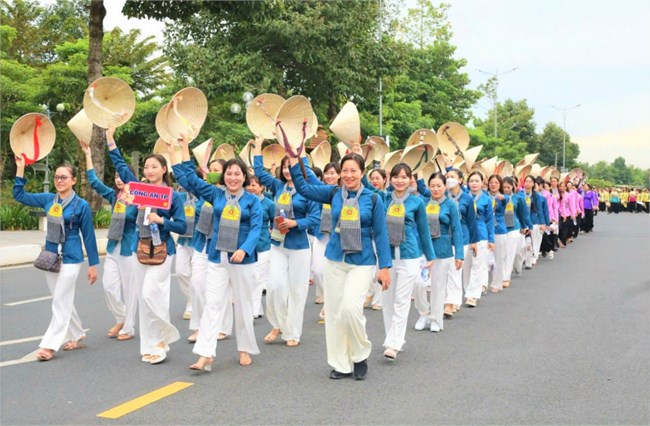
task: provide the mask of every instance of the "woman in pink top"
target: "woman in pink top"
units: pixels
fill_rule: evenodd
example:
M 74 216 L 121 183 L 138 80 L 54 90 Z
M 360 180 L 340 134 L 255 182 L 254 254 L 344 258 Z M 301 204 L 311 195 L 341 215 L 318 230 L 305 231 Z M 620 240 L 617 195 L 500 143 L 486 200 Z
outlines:
M 543 257 L 546 257 L 548 253 L 548 258 L 552 260 L 554 257 L 554 251 L 557 243 L 556 243 L 558 232 L 558 220 L 559 212 L 558 214 L 559 204 L 558 200 L 550 191 L 550 184 L 547 182 L 543 182 L 543 188 L 540 192 L 545 198 L 547 202 L 549 217 L 551 224 L 543 235 L 540 250 Z
M 569 181 L 566 185 L 567 190 L 572 200 L 574 207 L 573 224 L 572 231 L 569 235 L 568 241 L 572 243 L 574 238 L 577 238 L 579 231 L 580 220 L 582 215 L 582 211 L 581 206 L 581 195 L 577 191 L 573 183 Z
M 571 193 L 567 191 L 567 184 L 561 181 L 558 186 L 559 194 L 559 213 L 560 219 L 559 223 L 560 229 L 559 238 L 561 247 L 566 246 L 567 242 L 572 234 L 573 230 L 574 222 L 576 215 L 576 208 L 577 204 L 575 198 Z

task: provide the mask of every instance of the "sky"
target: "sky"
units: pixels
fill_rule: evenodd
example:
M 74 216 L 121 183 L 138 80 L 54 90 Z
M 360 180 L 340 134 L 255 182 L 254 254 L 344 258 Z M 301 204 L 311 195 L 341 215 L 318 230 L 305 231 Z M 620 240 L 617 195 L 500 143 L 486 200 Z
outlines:
M 593 164 L 600 160 L 611 162 L 620 155 L 628 163 L 644 169 L 650 168 L 650 0 L 446 0 L 451 6 L 448 14 L 453 33 L 452 42 L 457 48 L 455 57 L 467 59 L 468 65 L 462 70 L 470 76 L 470 87 L 475 88 L 490 78 L 478 69 L 497 74 L 518 67 L 515 71 L 505 73 L 499 77 L 498 102 L 510 99 L 515 101 L 526 100 L 529 107 L 535 110 L 534 120 L 539 134 L 550 121 L 562 126 L 566 116 L 566 130 L 571 140 L 581 146 L 579 160 Z M 155 35 L 162 44 L 162 22 L 125 19 L 121 12 L 124 0 L 105 1 L 107 14 L 104 24 L 107 31 L 118 25 L 125 30 L 139 27 L 144 35 Z M 491 99 L 482 99 L 472 112 L 483 119 L 492 106 Z M 415 5 L 415 0 L 405 0 L 408 6 Z

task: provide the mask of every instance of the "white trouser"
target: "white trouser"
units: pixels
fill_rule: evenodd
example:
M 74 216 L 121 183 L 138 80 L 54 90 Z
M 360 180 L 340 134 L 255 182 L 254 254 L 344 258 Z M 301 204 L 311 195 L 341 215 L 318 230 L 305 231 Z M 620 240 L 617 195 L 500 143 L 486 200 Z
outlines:
M 187 246 L 177 245 L 177 249 L 175 266 L 175 270 L 178 280 L 179 287 L 186 300 L 186 306 L 185 311 L 192 312 L 192 288 L 190 284 L 192 269 L 191 260 L 195 249 L 191 246 Z
M 543 234 L 540 229 L 540 225 L 534 225 L 532 232 L 532 256 L 535 260 L 539 257 L 540 249 L 542 241 Z
M 504 266 L 503 277 L 503 281 L 510 281 L 517 252 L 522 239 L 522 235 L 520 230 L 514 230 L 508 232 L 506 240 L 506 250 Z
M 255 287 L 253 293 L 253 312 L 254 316 L 264 315 L 264 310 L 262 304 L 262 298 L 263 292 L 267 287 L 270 275 L 270 250 L 263 252 L 258 252 L 258 257 L 255 275 Z
M 328 364 L 340 373 L 351 373 L 353 369 L 353 364 L 367 359 L 371 353 L 372 345 L 367 336 L 366 329 L 366 320 L 363 307 L 366 296 L 374 275 L 374 266 L 359 266 L 325 259 L 324 294 L 326 302 L 324 306 L 326 319 L 325 323 L 327 355 Z
M 455 258 L 451 257 L 450 258 L 436 259 L 433 264 L 431 274 L 430 300 L 427 304 L 422 306 L 419 314 L 429 316 L 432 322 L 436 322 L 442 331 L 443 329 L 443 318 L 445 295 L 449 274 L 451 269 L 455 269 Z
M 313 235 L 309 234 L 308 234 L 307 234 L 309 246 L 310 254 L 310 267 L 309 280 L 312 281 L 314 277 L 313 260 L 313 255 L 314 241 L 318 239 Z
M 272 246 L 270 256 L 270 277 L 268 285 L 266 298 L 267 310 L 267 317 L 273 328 L 282 330 L 282 340 L 287 341 L 291 340 L 300 341 L 302 330 L 305 305 L 309 288 L 310 260 L 310 249 L 293 250 L 278 246 Z
M 205 357 L 212 357 L 216 356 L 217 338 L 217 332 L 220 320 L 229 305 L 232 306 L 232 298 L 227 293 L 234 295 L 235 332 L 238 351 L 255 355 L 260 353 L 256 341 L 253 324 L 253 290 L 255 286 L 255 264 L 242 265 L 229 263 L 227 253 L 221 253 L 221 263 L 209 263 L 207 277 L 206 302 L 203 315 L 201 319 L 198 338 L 192 351 L 197 355 Z
M 462 280 L 463 268 L 458 270 L 454 267 L 449 270 L 449 276 L 447 280 L 445 304 L 451 304 L 459 306 L 462 304 L 463 286 Z M 470 254 L 469 245 L 464 245 L 464 259 L 467 259 Z M 454 255 L 455 253 L 455 246 L 454 248 Z
M 487 254 L 488 256 L 488 243 L 485 239 L 476 243 L 476 256 L 472 256 L 468 257 L 470 265 L 467 267 L 469 271 L 469 277 L 465 291 L 467 298 L 481 299 L 483 285 L 487 287 L 488 281 Z
M 170 344 L 180 339 L 180 333 L 170 321 L 170 302 L 171 268 L 175 257 L 168 255 L 164 263 L 160 265 L 144 265 L 135 261 L 135 283 L 141 283 L 141 290 L 139 294 L 140 351 L 142 355 L 152 354 L 155 347 L 161 343 Z
M 531 256 L 532 250 L 531 240 L 522 235 L 519 242 L 514 263 L 514 269 L 521 272 L 524 264 L 529 268 L 532 264 L 532 260 Z
M 313 276 L 313 281 L 315 288 L 316 298 L 323 299 L 323 283 L 325 254 L 325 250 L 329 240 L 329 234 L 324 234 L 321 240 L 314 238 L 312 248 L 312 260 L 311 260 Z
M 232 335 L 233 330 L 234 312 L 234 307 L 233 292 L 231 287 L 227 287 L 224 294 L 224 298 L 227 302 L 227 303 L 218 324 L 221 324 L 217 327 L 220 333 L 228 336 Z
M 194 251 L 191 260 L 190 295 L 191 309 L 192 315 L 189 324 L 189 329 L 193 331 L 199 330 L 200 322 L 204 311 L 206 294 L 208 261 L 208 255 L 204 252 Z
M 59 273 L 45 272 L 46 282 L 53 297 L 52 304 L 52 317 L 49 325 L 39 345 L 40 348 L 50 349 L 57 351 L 64 342 L 74 340 L 78 340 L 85 335 L 80 319 L 74 306 L 74 301 L 76 282 L 78 276 L 81 268 L 81 263 L 78 264 L 61 264 Z
M 120 251 L 121 243 L 118 242 L 112 253 L 107 253 L 104 264 L 102 280 L 107 306 L 112 315 L 114 316 L 116 323 L 122 323 L 123 326 L 119 334 L 126 334 L 131 335 L 135 334 L 135 316 L 137 309 L 137 303 L 138 295 L 136 291 L 136 285 L 134 282 L 134 265 L 137 261 L 135 254 L 128 256 L 120 256 Z
M 388 289 L 384 292 L 383 299 L 384 304 L 382 314 L 383 312 L 384 325 L 386 336 L 383 346 L 389 348 L 401 351 L 404 344 L 407 324 L 410 308 L 412 295 L 416 279 L 420 274 L 420 259 L 394 259 L 390 271 L 391 283 Z M 399 247 L 394 250 L 398 251 Z
M 495 265 L 490 285 L 491 288 L 501 290 L 503 289 L 503 281 L 505 262 L 505 258 L 507 247 L 507 234 L 495 234 L 495 246 L 494 253 Z

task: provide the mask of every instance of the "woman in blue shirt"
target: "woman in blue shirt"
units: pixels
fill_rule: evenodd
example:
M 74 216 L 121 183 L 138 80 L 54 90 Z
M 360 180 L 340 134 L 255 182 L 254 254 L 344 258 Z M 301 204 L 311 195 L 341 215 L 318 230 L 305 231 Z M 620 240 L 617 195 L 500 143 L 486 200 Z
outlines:
M 427 302 L 426 298 L 415 298 L 420 300 L 417 306 L 420 316 L 415 325 L 415 330 L 422 330 L 428 325 L 431 332 L 438 332 L 444 329 L 444 307 L 446 292 L 452 269 L 462 270 L 464 256 L 463 245 L 463 236 L 458 209 L 454 202 L 445 196 L 446 184 L 446 177 L 441 173 L 436 173 L 430 176 L 428 183 L 431 196 L 422 198 L 427 201 L 426 208 L 429 235 L 436 255 L 436 259 L 431 270 L 430 285 L 430 301 Z
M 488 192 L 494 213 L 495 243 L 494 255 L 495 263 L 494 270 L 491 277 L 490 290 L 494 293 L 501 291 L 503 287 L 503 277 L 506 253 L 507 240 L 506 211 L 508 208 L 509 197 L 503 195 L 503 179 L 498 175 L 491 175 L 488 180 Z M 510 214 L 508 210 L 508 218 Z
M 307 229 L 318 225 L 320 221 L 319 205 L 308 200 L 295 189 L 289 169 L 288 157 L 282 158 L 280 166 L 280 179 L 275 178 L 264 169 L 261 151 L 263 140 L 257 137 L 252 148 L 254 156 L 254 170 L 261 183 L 272 192 L 275 203 L 273 230 L 271 234 L 270 275 L 266 297 L 267 317 L 272 326 L 272 331 L 263 339 L 267 343 L 273 343 L 280 335 L 288 347 L 299 346 L 302 330 L 305 304 L 308 296 L 311 260 L 311 252 L 307 235 Z M 286 217 L 281 219 L 282 211 Z
M 382 285 L 375 281 L 374 280 L 370 287 L 368 295 L 364 304 L 365 308 L 370 308 L 373 310 L 381 310 L 383 305 L 383 293 Z M 368 175 L 369 184 L 374 188 L 381 192 L 385 193 L 388 182 L 388 178 L 385 171 L 382 169 L 373 169 Z M 366 183 L 364 178 L 364 186 L 369 189 L 370 189 Z
M 99 258 L 91 213 L 88 203 L 77 195 L 73 188 L 76 183 L 76 167 L 65 163 L 55 168 L 54 183 L 57 193 L 25 193 L 25 185 L 27 181 L 24 177 L 25 162 L 23 157 L 16 156 L 16 177 L 14 183 L 13 194 L 16 201 L 26 205 L 46 209 L 48 220 L 48 228 L 45 245 L 45 250 L 52 253 L 60 253 L 62 259 L 59 273 L 45 272 L 46 281 L 53 297 L 52 306 L 52 319 L 39 345 L 40 349 L 37 354 L 37 358 L 42 361 L 50 361 L 62 345 L 64 350 L 73 350 L 84 346 L 85 333 L 74 305 L 75 284 L 81 268 L 83 257 L 80 235 L 80 230 L 88 256 L 88 280 L 91 285 L 97 280 L 96 266 L 99 262 Z
M 367 360 L 373 346 L 367 336 L 365 325 L 366 321 L 363 311 L 363 304 L 373 277 L 377 260 L 373 246 L 374 241 L 379 261 L 378 280 L 382 282 L 384 289 L 388 289 L 391 281 L 389 269 L 392 265 L 386 225 L 385 209 L 382 198 L 364 188 L 361 182 L 365 167 L 363 157 L 353 153 L 345 156 L 341 161 L 341 187 L 330 185 L 308 185 L 302 175 L 296 159 L 291 158 L 291 175 L 297 191 L 306 198 L 318 203 L 331 205 L 333 231 L 326 248 L 324 281 L 326 342 L 328 363 L 334 368 L 330 373 L 330 379 L 340 379 L 354 375 L 357 380 L 364 380 L 368 369 Z
M 86 172 L 88 181 L 92 188 L 96 192 L 109 202 L 112 207 L 112 214 L 108 234 L 107 251 L 103 269 L 102 281 L 104 289 L 106 302 L 109 310 L 115 319 L 116 323 L 107 333 L 108 337 L 115 338 L 119 341 L 132 339 L 135 335 L 135 314 L 137 310 L 137 299 L 136 284 L 133 277 L 133 271 L 137 260 L 134 254 L 137 207 L 132 205 L 127 205 L 117 197 L 125 186 L 117 173 L 114 178 L 115 188 L 110 188 L 99 180 L 94 170 L 90 147 L 84 143 L 80 142 L 86 158 Z
M 476 171 L 469 174 L 468 181 L 470 190 L 469 194 L 472 198 L 477 220 L 478 237 L 476 254 L 466 259 L 467 262 L 471 263 L 470 270 L 470 277 L 467 285 L 466 292 L 473 295 L 478 293 L 487 291 L 488 281 L 488 250 L 493 251 L 495 246 L 494 241 L 494 211 L 490 197 L 483 189 L 484 177 L 480 172 Z
M 527 228 L 527 207 L 524 200 L 514 193 L 515 187 L 515 182 L 512 177 L 507 177 L 503 179 L 503 189 L 504 193 L 508 199 L 506 206 L 504 218 L 505 224 L 507 230 L 505 258 L 504 263 L 502 281 L 502 288 L 508 288 L 511 281 L 511 276 L 517 251 L 521 247 L 523 238 Z
M 163 264 L 157 265 L 146 265 L 136 262 L 134 274 L 136 283 L 140 286 L 138 290 L 139 300 L 140 349 L 143 363 L 157 364 L 165 360 L 170 344 L 180 339 L 179 331 L 170 323 L 170 299 L 171 269 L 175 252 L 175 245 L 171 233 L 183 234 L 186 230 L 186 222 L 183 203 L 179 193 L 173 192 L 170 209 L 151 212 L 145 219 L 145 208 L 139 208 L 136 222 L 138 239 L 154 236 L 157 229 L 161 242 L 165 245 L 167 256 Z M 166 159 L 161 154 L 150 154 L 144 158 L 143 175 L 151 185 L 170 186 L 168 165 Z M 120 178 L 126 184 L 139 181 L 129 168 L 116 145 L 114 138 L 114 128 L 108 128 L 106 134 L 109 155 Z M 146 219 L 150 225 L 144 225 Z

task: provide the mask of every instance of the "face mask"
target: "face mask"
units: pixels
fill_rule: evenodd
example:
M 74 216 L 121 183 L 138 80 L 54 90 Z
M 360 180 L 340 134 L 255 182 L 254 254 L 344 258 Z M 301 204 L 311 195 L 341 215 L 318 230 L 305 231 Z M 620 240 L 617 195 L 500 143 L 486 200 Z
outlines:
M 219 183 L 221 179 L 222 173 L 213 172 L 209 172 L 208 174 L 207 172 L 207 179 L 206 177 L 207 182 L 213 185 Z
M 447 178 L 446 185 L 448 189 L 453 189 L 458 186 L 459 182 L 459 180 L 455 178 Z

